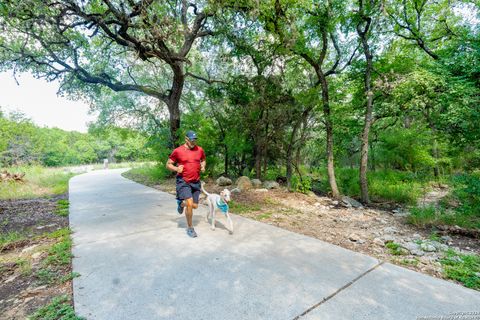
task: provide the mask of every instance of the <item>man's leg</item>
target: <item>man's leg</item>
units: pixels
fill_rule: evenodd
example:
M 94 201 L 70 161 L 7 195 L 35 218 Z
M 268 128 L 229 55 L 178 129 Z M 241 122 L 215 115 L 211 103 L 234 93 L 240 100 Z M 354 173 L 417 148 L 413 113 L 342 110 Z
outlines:
M 186 213 L 187 224 L 189 228 L 192 228 L 193 226 L 193 221 L 192 223 L 193 217 L 193 198 L 187 198 L 189 199 L 185 199 L 184 203 L 186 204 L 186 209 L 185 213 Z

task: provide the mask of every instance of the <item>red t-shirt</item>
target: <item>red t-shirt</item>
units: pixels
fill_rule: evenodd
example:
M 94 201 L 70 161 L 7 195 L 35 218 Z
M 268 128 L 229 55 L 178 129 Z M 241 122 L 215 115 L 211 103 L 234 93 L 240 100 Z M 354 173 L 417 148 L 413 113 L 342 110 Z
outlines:
M 169 157 L 173 162 L 184 166 L 182 173 L 177 175 L 183 178 L 187 183 L 197 181 L 201 178 L 200 177 L 201 162 L 205 160 L 205 155 L 204 150 L 200 147 L 196 145 L 193 149 L 189 149 L 184 145 L 176 148 Z

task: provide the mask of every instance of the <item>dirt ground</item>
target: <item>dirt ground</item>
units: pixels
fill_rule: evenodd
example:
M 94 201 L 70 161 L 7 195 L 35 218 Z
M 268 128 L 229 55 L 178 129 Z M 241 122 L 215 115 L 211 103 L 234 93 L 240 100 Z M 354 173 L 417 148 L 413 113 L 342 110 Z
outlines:
M 480 242 L 478 238 L 474 238 L 455 233 L 450 230 L 441 230 L 434 228 L 427 228 L 423 229 L 407 223 L 404 209 L 390 204 L 378 204 L 374 207 L 362 208 L 347 207 L 342 201 L 336 201 L 326 197 L 287 192 L 284 188 L 267 190 L 250 190 L 233 194 L 232 198 L 235 203 L 229 210 L 233 213 L 318 239 L 333 244 L 420 272 L 445 279 L 439 260 L 443 257 L 441 249 L 433 251 L 413 250 L 414 254 L 407 250 L 401 248 L 395 251 L 388 247 L 388 243 L 400 244 L 405 246 L 431 242 L 442 246 L 443 250 L 450 248 L 465 254 L 480 254 Z M 175 194 L 174 180 L 170 180 L 152 187 Z M 212 192 L 218 192 L 224 188 L 216 186 L 212 181 L 206 182 L 205 189 Z
M 0 228 L 2 236 L 13 233 L 18 234 L 18 240 L 6 245 L 0 246 L 0 319 L 25 319 L 41 307 L 49 303 L 53 297 L 64 295 L 72 297 L 72 280 L 61 283 L 57 282 L 49 283 L 37 273 L 44 267 L 43 261 L 48 255 L 48 250 L 59 240 L 46 236 L 50 233 L 68 226 L 68 217 L 63 217 L 54 213 L 57 208 L 57 201 L 61 199 L 68 199 L 68 193 L 56 197 L 24 200 L 8 200 L 0 201 Z M 71 265 L 55 270 L 55 274 L 49 275 L 58 279 L 71 273 Z

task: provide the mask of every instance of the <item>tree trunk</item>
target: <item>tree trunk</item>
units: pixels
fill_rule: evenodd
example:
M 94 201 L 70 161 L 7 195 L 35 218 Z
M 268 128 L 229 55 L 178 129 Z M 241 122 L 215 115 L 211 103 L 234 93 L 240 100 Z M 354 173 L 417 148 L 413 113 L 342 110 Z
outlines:
M 438 142 L 436 138 L 437 137 L 434 137 L 432 149 L 433 156 L 435 160 L 434 168 L 434 175 L 435 179 L 438 179 L 439 175 L 439 170 L 438 161 L 439 157 Z
M 167 100 L 167 104 L 170 116 L 170 127 L 171 143 L 173 147 L 177 147 L 182 143 L 177 140 L 179 140 L 178 131 L 180 127 L 180 107 L 179 107 L 181 95 L 182 95 L 185 79 L 183 62 L 178 62 L 170 66 L 174 74 L 172 86 Z
M 336 181 L 335 174 L 333 149 L 334 145 L 333 136 L 333 124 L 331 118 L 331 114 L 330 110 L 329 101 L 328 84 L 325 77 L 322 72 L 320 79 L 321 86 L 322 90 L 322 94 L 323 112 L 325 120 L 325 124 L 327 140 L 326 148 L 327 158 L 327 168 L 328 178 L 332 194 L 332 197 L 338 199 L 340 195 Z
M 292 131 L 290 138 L 290 141 L 287 149 L 286 156 L 286 169 L 287 189 L 292 192 L 291 178 L 292 180 L 292 168 L 293 154 L 295 149 L 294 146 L 294 141 L 299 127 L 302 120 L 300 118 L 295 124 Z
M 262 151 L 261 144 L 258 142 L 257 141 L 255 148 L 255 175 L 256 179 L 261 179 L 261 174 L 262 156 Z
M 224 144 L 224 151 L 225 155 L 224 164 L 224 169 L 225 175 L 227 175 L 228 177 L 229 163 L 228 152 L 228 148 L 227 144 Z
M 371 21 L 371 17 L 364 15 L 363 4 L 362 0 L 359 0 L 359 13 L 362 19 L 365 24 L 362 31 L 362 25 L 357 24 L 357 32 L 361 41 L 366 61 L 366 66 L 364 82 L 366 98 L 366 108 L 364 120 L 364 126 L 362 136 L 360 167 L 360 172 L 359 176 L 360 180 L 361 201 L 366 205 L 370 202 L 369 198 L 368 183 L 367 179 L 368 163 L 369 139 L 369 132 L 372 124 L 373 102 L 373 95 L 371 83 L 371 74 L 373 67 L 373 59 L 368 42 L 368 36 L 370 29 Z

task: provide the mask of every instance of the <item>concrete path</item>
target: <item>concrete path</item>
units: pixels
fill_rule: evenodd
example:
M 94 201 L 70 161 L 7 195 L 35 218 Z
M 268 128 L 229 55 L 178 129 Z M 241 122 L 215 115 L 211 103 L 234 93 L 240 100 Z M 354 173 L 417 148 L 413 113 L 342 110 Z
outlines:
M 229 235 L 223 224 L 223 215 L 214 232 L 203 220 L 206 209 L 201 207 L 194 216 L 194 225 L 200 237 L 193 240 L 185 235 L 185 217 L 177 214 L 173 196 L 127 180 L 120 175 L 125 169 L 119 170 L 96 171 L 72 178 L 70 182 L 70 223 L 73 230 L 73 270 L 82 275 L 74 280 L 74 300 L 77 314 L 88 319 L 183 319 L 227 320 L 256 319 L 413 319 L 445 315 L 455 312 L 476 312 L 480 319 L 480 293 L 451 283 L 414 272 L 308 237 L 234 215 L 235 234 Z

